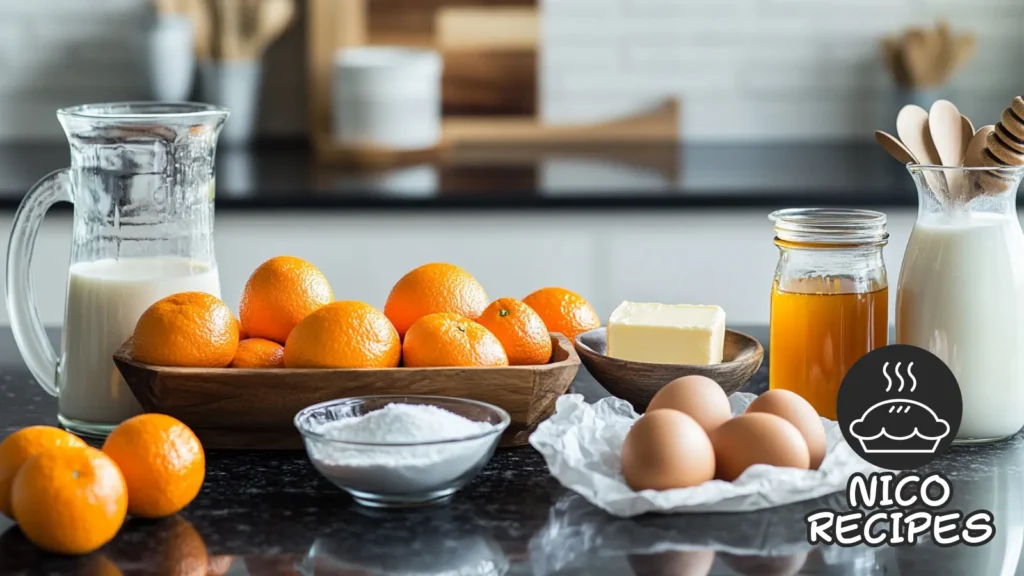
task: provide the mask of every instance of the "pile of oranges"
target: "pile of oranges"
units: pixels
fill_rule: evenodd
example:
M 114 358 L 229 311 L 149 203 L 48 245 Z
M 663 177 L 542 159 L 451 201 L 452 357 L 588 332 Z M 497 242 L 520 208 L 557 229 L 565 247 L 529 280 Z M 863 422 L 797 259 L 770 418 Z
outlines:
M 579 333 L 601 326 L 598 315 L 584 298 L 564 288 L 544 287 L 520 300 L 504 297 L 491 302 L 481 284 L 462 268 L 445 262 L 422 265 L 403 276 L 391 290 L 383 310 L 355 300 L 336 300 L 329 282 L 315 266 L 296 257 L 278 256 L 257 267 L 244 287 L 237 320 L 222 301 L 208 294 L 196 292 L 177 293 L 153 304 L 139 319 L 133 335 L 132 358 L 147 365 L 222 368 L 365 368 L 535 365 L 548 363 L 553 350 L 549 332 L 559 332 L 571 339 Z
M 129 514 L 139 518 L 161 518 L 176 514 L 197 496 L 205 479 L 205 453 L 199 440 L 189 428 L 174 418 L 158 414 L 145 414 L 125 421 L 111 433 L 101 450 L 90 446 L 77 436 L 55 427 L 33 426 L 19 430 L 0 443 L 0 513 L 15 520 L 26 538 L 44 550 L 61 554 L 88 554 L 113 540 Z

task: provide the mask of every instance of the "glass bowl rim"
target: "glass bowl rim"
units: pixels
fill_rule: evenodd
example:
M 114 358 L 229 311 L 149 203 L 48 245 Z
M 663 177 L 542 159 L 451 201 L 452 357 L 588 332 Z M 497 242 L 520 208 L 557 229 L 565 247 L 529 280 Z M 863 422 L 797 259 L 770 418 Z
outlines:
M 482 439 L 502 434 L 511 423 L 511 417 L 508 412 L 497 406 L 485 402 L 463 398 L 435 395 L 418 395 L 389 394 L 385 395 L 370 395 L 330 400 L 305 407 L 296 414 L 292 422 L 303 438 L 334 444 L 367 447 L 416 447 L 454 444 Z M 444 408 L 432 403 L 439 401 L 459 403 L 479 407 L 498 415 L 501 421 L 490 429 L 473 435 L 445 439 L 420 442 L 359 442 L 333 439 L 313 430 L 303 423 L 303 418 L 319 410 L 331 407 L 382 399 L 408 399 L 412 404 L 417 400 L 422 400 L 424 404 Z

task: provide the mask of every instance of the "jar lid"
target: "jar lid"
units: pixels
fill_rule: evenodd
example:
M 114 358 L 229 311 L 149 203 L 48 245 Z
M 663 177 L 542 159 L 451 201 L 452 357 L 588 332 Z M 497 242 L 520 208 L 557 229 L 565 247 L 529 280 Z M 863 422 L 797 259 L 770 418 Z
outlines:
M 887 216 L 883 213 L 869 210 L 855 209 L 811 208 L 791 208 L 772 212 L 768 219 L 773 222 L 776 236 L 780 240 L 798 243 L 855 245 L 882 242 L 889 238 L 886 229 Z

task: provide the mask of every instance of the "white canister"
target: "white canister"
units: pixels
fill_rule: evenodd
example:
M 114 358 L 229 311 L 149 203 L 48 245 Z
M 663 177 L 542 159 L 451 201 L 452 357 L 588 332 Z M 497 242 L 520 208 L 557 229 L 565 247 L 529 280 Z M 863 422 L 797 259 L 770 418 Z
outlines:
M 187 17 L 175 15 L 159 14 L 156 19 L 148 37 L 148 67 L 151 95 L 154 100 L 177 102 L 188 100 L 194 86 L 196 64 L 193 50 L 194 32 L 192 23 Z
M 332 121 L 334 139 L 345 146 L 367 146 L 405 150 L 427 149 L 438 145 L 441 133 L 441 89 L 442 57 L 435 51 L 410 48 L 381 46 L 342 49 L 336 54 L 332 78 Z

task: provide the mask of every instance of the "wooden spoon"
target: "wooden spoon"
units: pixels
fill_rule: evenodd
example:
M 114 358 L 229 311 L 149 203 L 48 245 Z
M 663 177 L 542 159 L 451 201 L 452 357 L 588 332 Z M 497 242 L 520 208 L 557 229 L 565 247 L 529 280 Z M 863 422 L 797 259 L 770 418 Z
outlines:
M 968 134 L 963 134 L 963 118 L 954 104 L 947 100 L 937 100 L 932 106 L 928 114 L 928 125 L 930 134 L 943 166 L 961 166 L 967 142 L 973 137 L 973 131 Z
M 878 144 L 890 154 L 894 158 L 904 164 L 909 163 L 915 164 L 919 163 L 912 153 L 895 137 L 883 131 L 875 131 L 875 138 Z
M 186 0 L 186 12 L 192 24 L 194 31 L 194 47 L 197 58 L 201 60 L 209 60 L 214 57 L 210 8 L 204 0 Z
M 964 149 L 966 152 L 966 148 L 976 131 L 972 123 L 967 116 L 961 114 L 962 128 L 961 127 L 962 133 L 966 135 L 964 142 Z
M 934 55 L 929 53 L 929 42 L 925 31 L 918 29 L 910 29 L 904 38 L 903 51 L 903 60 L 909 75 L 911 86 L 918 87 L 929 87 L 931 83 L 930 69 Z
M 941 163 L 940 158 L 930 135 L 929 128 L 928 112 L 919 106 L 913 105 L 906 105 L 899 111 L 897 118 L 897 133 L 900 139 L 906 147 L 921 164 L 936 165 Z
M 978 167 L 985 166 L 982 162 L 982 156 L 985 152 L 988 135 L 994 131 L 994 125 L 981 126 L 973 136 L 968 144 L 964 157 L 963 166 Z
M 247 43 L 247 52 L 254 57 L 258 57 L 264 53 L 268 46 L 278 39 L 292 22 L 295 15 L 296 9 L 294 0 L 262 0 L 259 4 L 254 24 L 254 31 Z

